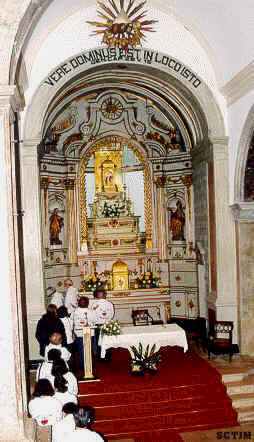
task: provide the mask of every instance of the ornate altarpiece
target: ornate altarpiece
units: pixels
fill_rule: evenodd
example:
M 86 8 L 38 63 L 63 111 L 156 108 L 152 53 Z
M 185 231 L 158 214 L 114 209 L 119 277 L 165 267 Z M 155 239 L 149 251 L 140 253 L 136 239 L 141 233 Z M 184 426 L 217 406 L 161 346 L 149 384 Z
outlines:
M 166 320 L 168 316 L 195 318 L 199 315 L 199 270 L 202 263 L 201 254 L 197 252 L 194 234 L 194 205 L 192 187 L 191 143 L 187 128 L 179 116 L 167 108 L 163 111 L 151 100 L 114 90 L 110 92 L 94 93 L 87 98 L 84 94 L 56 114 L 46 132 L 50 147 L 41 158 L 41 190 L 42 222 L 46 288 L 56 286 L 61 290 L 64 277 L 70 276 L 77 288 L 84 277 L 95 272 L 111 274 L 107 295 L 115 304 L 118 318 L 123 324 L 131 323 L 131 309 L 139 307 L 148 307 L 153 318 Z M 145 231 L 139 230 L 139 218 L 133 209 L 133 205 L 123 180 L 124 173 L 136 168 L 143 171 L 144 189 L 144 207 Z M 149 270 L 159 274 L 158 287 L 139 289 L 135 283 L 136 277 Z M 52 244 L 52 227 L 50 221 L 53 213 L 59 213 L 62 219 L 57 244 Z M 86 173 L 93 173 L 95 177 L 94 201 L 87 206 Z M 123 147 L 133 152 L 137 160 L 135 164 L 123 165 Z M 93 157 L 93 166 L 89 164 Z

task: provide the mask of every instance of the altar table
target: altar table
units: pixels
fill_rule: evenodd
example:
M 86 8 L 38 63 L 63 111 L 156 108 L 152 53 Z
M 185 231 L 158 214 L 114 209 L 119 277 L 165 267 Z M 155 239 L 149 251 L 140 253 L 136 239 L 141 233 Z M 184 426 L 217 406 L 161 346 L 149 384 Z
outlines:
M 131 353 L 131 346 L 137 347 L 141 343 L 144 349 L 149 343 L 151 348 L 155 343 L 157 352 L 162 346 L 178 346 L 183 347 L 185 353 L 188 349 L 188 345 L 185 331 L 181 327 L 176 324 L 164 324 L 162 325 L 141 326 L 123 327 L 121 335 L 114 336 L 100 335 L 99 344 L 101 347 L 101 357 L 105 358 L 106 350 L 110 348 L 127 348 Z

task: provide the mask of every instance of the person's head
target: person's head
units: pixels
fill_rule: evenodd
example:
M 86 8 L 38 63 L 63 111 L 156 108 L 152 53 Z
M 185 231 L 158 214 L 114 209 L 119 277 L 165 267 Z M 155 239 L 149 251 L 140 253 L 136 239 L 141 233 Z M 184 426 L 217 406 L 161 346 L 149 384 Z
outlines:
M 69 316 L 68 313 L 68 311 L 66 307 L 64 306 L 60 306 L 57 311 L 58 317 L 60 318 L 64 318 Z
M 73 416 L 73 414 L 78 412 L 78 408 L 77 404 L 76 404 L 72 402 L 69 402 L 65 404 L 64 405 L 62 409 L 63 414 L 66 416 L 70 414 L 72 414 Z
M 68 383 L 66 379 L 62 376 L 56 376 L 54 380 L 54 384 L 55 390 L 59 392 L 64 393 L 68 390 L 68 386 L 67 388 Z
M 61 359 L 61 351 L 57 349 L 52 349 L 48 351 L 48 361 L 50 362 L 59 361 L 57 360 Z
M 106 291 L 102 288 L 98 288 L 100 289 L 96 289 L 94 292 L 94 298 L 97 299 L 106 299 Z
M 66 279 L 64 282 L 64 287 L 68 289 L 69 287 L 73 285 L 73 281 L 70 279 Z
M 60 345 L 62 342 L 62 334 L 58 332 L 56 332 L 52 333 L 49 337 L 49 341 L 54 345 Z
M 81 428 L 83 428 L 90 427 L 94 420 L 95 415 L 94 410 L 92 407 L 88 406 L 83 406 L 85 407 L 79 407 L 78 412 L 74 412 L 73 414 L 76 427 Z
M 57 317 L 57 308 L 55 304 L 49 304 L 47 307 L 47 314 L 48 316 Z
M 78 304 L 78 306 L 81 308 L 87 308 L 89 304 L 89 298 L 85 296 L 83 296 L 79 299 Z
M 54 396 L 54 390 L 49 380 L 47 379 L 39 379 L 35 386 L 34 392 L 33 393 L 33 397 L 50 396 Z
M 51 374 L 56 377 L 58 376 L 62 376 L 68 372 L 68 369 L 64 360 L 63 359 L 59 359 L 59 360 L 53 362 L 53 368 L 52 366 Z

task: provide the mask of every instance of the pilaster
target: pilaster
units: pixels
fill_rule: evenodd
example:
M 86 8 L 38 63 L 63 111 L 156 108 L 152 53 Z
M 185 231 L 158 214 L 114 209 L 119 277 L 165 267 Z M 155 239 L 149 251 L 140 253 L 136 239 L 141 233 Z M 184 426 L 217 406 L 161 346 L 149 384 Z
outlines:
M 241 352 L 253 355 L 254 353 L 253 333 L 254 323 L 254 307 L 253 296 L 254 284 L 253 280 L 254 259 L 254 201 L 248 202 L 238 202 L 231 206 L 232 214 L 235 221 L 236 227 L 237 257 L 237 270 L 239 317 L 240 344 Z
M 68 249 L 68 262 L 73 264 L 77 263 L 77 237 L 76 233 L 75 200 L 75 180 L 70 178 L 65 180 L 66 196 L 66 200 L 67 222 L 67 227 Z
M 24 348 L 26 336 L 24 328 L 23 303 L 24 295 L 20 277 L 20 262 L 18 218 L 22 215 L 17 204 L 17 194 L 19 190 L 16 178 L 15 146 L 13 126 L 15 114 L 19 109 L 19 101 L 15 87 L 9 86 L 0 86 L 0 166 L 1 170 L 0 181 L 2 191 L 0 201 L 0 238 L 2 259 L 1 264 L 1 284 L 2 290 L 0 332 L 0 351 L 2 355 L 0 374 L 0 411 L 1 420 L 0 431 L 0 440 L 9 441 L 17 440 L 22 441 L 33 440 L 27 436 L 26 426 L 27 418 L 27 389 Z
M 234 321 L 234 342 L 238 343 L 238 317 L 237 294 L 237 271 L 236 250 L 235 227 L 229 205 L 229 186 L 228 182 L 229 178 L 228 171 L 228 137 L 216 138 L 211 140 L 212 144 L 211 148 L 214 168 L 213 169 L 215 212 L 216 244 L 216 314 L 218 320 L 229 320 Z
M 158 242 L 159 258 L 160 262 L 167 262 L 168 258 L 167 238 L 166 225 L 167 227 L 166 218 L 166 201 L 165 194 L 166 176 L 156 177 L 155 182 L 157 190 L 157 213 L 158 233 L 157 231 L 158 237 Z
M 39 172 L 37 152 L 37 147 L 40 141 L 39 139 L 24 141 L 21 146 L 22 194 L 24 216 L 24 256 L 25 266 L 26 288 L 26 296 L 28 320 L 29 346 L 29 360 L 38 359 L 39 355 L 39 346 L 35 338 L 35 331 L 38 320 L 45 311 L 44 292 L 43 267 L 42 256 L 42 243 L 40 211 L 40 195 Z

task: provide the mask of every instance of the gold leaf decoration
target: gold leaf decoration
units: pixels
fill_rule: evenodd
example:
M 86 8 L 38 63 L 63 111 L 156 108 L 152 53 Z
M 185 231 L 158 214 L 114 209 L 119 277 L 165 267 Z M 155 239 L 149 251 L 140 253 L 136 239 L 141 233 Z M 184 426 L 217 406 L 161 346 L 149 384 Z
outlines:
M 102 30 L 94 30 L 92 35 L 104 34 L 103 35 L 102 43 L 104 43 L 109 47 L 118 47 L 126 50 L 130 47 L 142 46 L 141 41 L 145 39 L 145 32 L 155 32 L 151 25 L 157 22 L 157 20 L 149 20 L 141 21 L 146 15 L 148 11 L 142 11 L 147 1 L 144 1 L 135 6 L 137 0 L 129 0 L 128 4 L 125 9 L 124 0 L 119 0 L 119 8 L 114 0 L 105 0 L 104 2 L 98 1 L 99 9 L 97 10 L 98 16 L 104 21 L 88 21 L 89 24 L 97 28 L 105 28 Z

